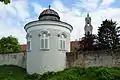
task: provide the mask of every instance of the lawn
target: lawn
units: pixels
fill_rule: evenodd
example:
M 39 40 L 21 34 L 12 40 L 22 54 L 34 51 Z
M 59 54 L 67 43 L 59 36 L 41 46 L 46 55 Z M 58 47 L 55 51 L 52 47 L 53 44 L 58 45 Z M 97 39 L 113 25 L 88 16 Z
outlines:
M 58 73 L 50 72 L 45 74 L 41 76 L 39 80 L 120 80 L 120 68 L 114 68 L 100 67 L 92 67 L 88 68 L 73 68 L 65 69 L 64 71 L 56 72 Z
M 48 72 L 42 75 L 37 74 L 29 75 L 27 75 L 24 79 L 25 69 L 15 66 L 11 66 L 3 65 L 5 66 L 0 66 L 0 80 L 120 80 L 120 68 L 117 68 L 113 67 L 115 68 L 102 67 L 98 67 L 82 68 L 69 68 L 62 71 L 56 72 Z
M 15 66 L 11 65 L 2 65 L 4 66 L 0 66 L 0 80 L 25 80 L 24 77 L 24 75 L 25 69 Z

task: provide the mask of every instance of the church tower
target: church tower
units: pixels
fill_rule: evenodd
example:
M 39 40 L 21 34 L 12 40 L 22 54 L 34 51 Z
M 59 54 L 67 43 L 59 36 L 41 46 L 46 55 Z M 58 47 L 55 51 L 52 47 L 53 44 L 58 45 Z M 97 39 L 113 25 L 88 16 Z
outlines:
M 91 21 L 91 16 L 90 18 L 89 14 L 88 12 L 86 19 L 85 17 L 85 26 L 84 28 L 85 32 L 85 36 L 86 35 L 92 34 L 93 26 L 92 28 Z

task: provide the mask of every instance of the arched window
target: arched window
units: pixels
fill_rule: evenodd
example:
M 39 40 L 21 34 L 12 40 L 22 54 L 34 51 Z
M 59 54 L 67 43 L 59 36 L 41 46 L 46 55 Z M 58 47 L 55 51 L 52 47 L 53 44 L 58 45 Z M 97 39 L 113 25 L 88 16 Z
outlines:
M 64 34 L 60 34 L 62 35 L 59 35 L 59 50 L 66 50 L 66 37 L 68 37 Z
M 47 49 L 48 51 L 49 47 L 49 41 L 50 33 L 47 31 L 42 31 L 40 35 L 40 49 Z
M 31 44 L 32 40 L 31 42 L 32 35 L 28 33 L 26 37 L 27 39 L 27 51 L 31 51 L 32 47 Z

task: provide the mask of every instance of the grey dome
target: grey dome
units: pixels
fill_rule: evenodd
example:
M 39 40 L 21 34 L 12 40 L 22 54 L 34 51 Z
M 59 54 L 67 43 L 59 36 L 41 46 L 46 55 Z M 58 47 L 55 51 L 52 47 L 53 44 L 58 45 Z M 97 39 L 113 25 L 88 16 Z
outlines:
M 44 10 L 40 15 L 38 19 L 41 20 L 49 20 L 60 21 L 60 19 L 59 14 L 55 11 L 49 8 L 49 9 Z

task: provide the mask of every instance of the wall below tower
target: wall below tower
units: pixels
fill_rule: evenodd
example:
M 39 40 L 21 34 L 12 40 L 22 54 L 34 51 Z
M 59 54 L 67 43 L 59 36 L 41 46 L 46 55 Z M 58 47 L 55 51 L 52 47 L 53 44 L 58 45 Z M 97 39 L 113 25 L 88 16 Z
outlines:
M 110 50 L 107 50 L 103 51 L 105 50 L 101 51 L 91 51 L 81 52 L 83 51 L 79 52 L 73 52 L 67 53 L 67 59 L 66 64 L 67 62 L 67 67 L 87 67 L 98 66 L 113 67 L 120 67 L 120 49 L 114 51 Z

